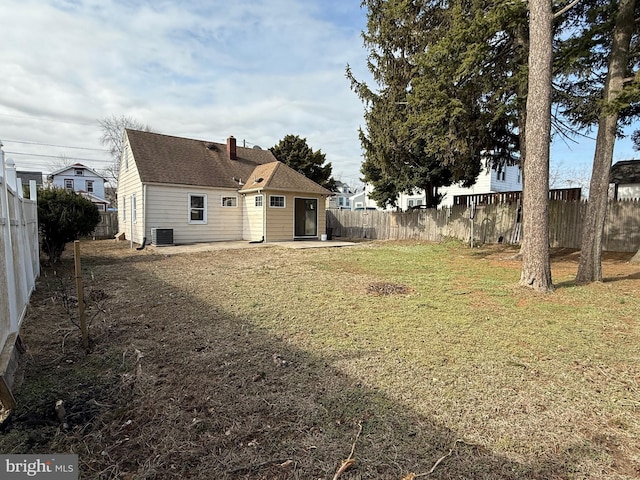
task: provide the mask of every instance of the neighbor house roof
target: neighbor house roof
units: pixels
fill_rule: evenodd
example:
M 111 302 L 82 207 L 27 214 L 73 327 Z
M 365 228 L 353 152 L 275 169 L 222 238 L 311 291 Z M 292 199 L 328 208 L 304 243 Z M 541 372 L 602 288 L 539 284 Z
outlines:
M 633 184 L 640 183 L 640 160 L 627 160 L 625 161 L 619 161 L 612 166 L 610 172 L 610 183 L 619 184 Z
M 74 170 L 81 169 L 86 170 L 93 175 L 104 179 L 104 177 L 91 168 L 79 163 L 74 164 L 66 166 L 56 170 L 49 174 L 48 177 L 51 178 L 56 175 L 58 175 L 66 171 L 70 170 Z
M 156 183 L 228 188 L 238 188 L 241 180 L 244 184 L 257 166 L 275 161 L 273 154 L 268 150 L 240 147 L 236 147 L 236 160 L 230 159 L 226 144 L 185 138 L 135 130 L 127 129 L 126 132 L 142 183 Z
M 42 172 L 17 171 L 16 173 L 18 178 L 20 178 L 23 185 L 28 185 L 30 180 L 35 180 L 37 186 L 43 186 L 43 176 Z
M 279 161 L 275 161 L 267 164 L 261 165 L 255 168 L 251 175 L 246 181 L 241 191 L 246 192 L 262 189 L 301 192 L 325 195 L 332 195 L 332 192 L 313 181 Z

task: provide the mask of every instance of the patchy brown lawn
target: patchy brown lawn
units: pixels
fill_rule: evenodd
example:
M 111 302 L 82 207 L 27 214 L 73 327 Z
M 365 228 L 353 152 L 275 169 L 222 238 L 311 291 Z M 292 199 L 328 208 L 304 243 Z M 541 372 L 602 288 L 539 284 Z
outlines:
M 28 348 L 16 409 L 2 426 L 0 451 L 21 453 L 70 452 L 79 454 L 82 479 L 331 479 L 352 450 L 356 463 L 339 476 L 343 479 L 411 479 L 415 473 L 428 478 L 537 479 L 599 478 L 640 478 L 640 357 L 637 349 L 640 266 L 627 263 L 631 255 L 606 255 L 604 284 L 583 287 L 573 285 L 578 255 L 572 251 L 555 252 L 552 271 L 559 291 L 548 298 L 516 287 L 520 263 L 509 258 L 515 251 L 500 246 L 474 250 L 442 245 L 423 265 L 407 268 L 408 260 L 429 251 L 429 245 L 384 242 L 363 244 L 347 249 L 292 250 L 272 247 L 164 256 L 161 249 L 130 250 L 124 243 L 83 241 L 83 272 L 88 300 L 92 349 L 88 354 L 81 349 L 79 332 L 69 319 L 75 315 L 72 259 L 67 255 L 60 265 L 44 268 L 21 333 Z M 57 400 L 65 401 L 67 429 L 60 424 L 53 409 Z M 577 308 L 584 319 L 583 327 L 571 315 Z

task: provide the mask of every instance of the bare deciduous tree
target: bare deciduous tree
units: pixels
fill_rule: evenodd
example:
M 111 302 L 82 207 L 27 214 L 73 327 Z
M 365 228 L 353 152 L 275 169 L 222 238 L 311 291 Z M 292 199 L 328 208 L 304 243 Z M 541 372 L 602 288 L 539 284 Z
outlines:
M 124 131 L 126 128 L 145 131 L 152 131 L 149 126 L 133 118 L 123 115 L 111 115 L 113 116 L 104 118 L 98 121 L 102 131 L 102 135 L 100 140 L 102 144 L 108 147 L 112 158 L 112 162 L 110 166 L 105 169 L 105 175 L 117 185 L 124 143 Z

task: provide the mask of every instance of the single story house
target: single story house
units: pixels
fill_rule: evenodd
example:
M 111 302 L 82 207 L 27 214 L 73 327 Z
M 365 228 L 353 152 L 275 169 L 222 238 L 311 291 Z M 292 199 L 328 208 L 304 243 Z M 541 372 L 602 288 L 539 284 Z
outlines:
M 257 242 L 318 239 L 325 233 L 325 203 L 331 192 L 276 159 L 268 149 L 238 147 L 234 137 L 229 137 L 226 144 L 134 130 L 126 128 L 117 194 L 119 230 L 124 233 L 126 238 L 136 243 L 144 242 L 186 244 L 204 242 L 243 240 Z M 157 241 L 161 231 L 163 240 Z
M 610 172 L 610 179 L 609 183 L 613 185 L 613 197 L 617 200 L 640 199 L 640 160 L 633 160 L 619 161 L 612 165 Z

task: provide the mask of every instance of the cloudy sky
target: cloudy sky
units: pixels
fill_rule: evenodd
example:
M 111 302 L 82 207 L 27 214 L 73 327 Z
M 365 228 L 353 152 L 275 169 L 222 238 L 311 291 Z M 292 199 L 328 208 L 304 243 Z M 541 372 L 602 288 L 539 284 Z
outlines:
M 61 155 L 100 170 L 108 165 L 108 155 L 99 141 L 101 133 L 97 120 L 116 115 L 126 115 L 150 126 L 155 132 L 219 142 L 234 134 L 240 145 L 271 147 L 288 134 L 303 136 L 313 149 L 321 149 L 333 166 L 334 177 L 353 185 L 359 184 L 362 157 L 358 134 L 364 108 L 344 77 L 346 64 L 351 65 L 357 77 L 367 79 L 366 56 L 360 34 L 365 25 L 365 13 L 356 0 L 1 0 L 0 9 L 2 24 L 0 75 L 0 135 L 7 157 L 13 159 L 19 169 L 51 171 Z M 591 163 L 595 141 L 586 139 L 577 144 L 554 143 L 552 160 L 566 169 L 587 167 Z M 617 142 L 615 160 L 637 157 L 628 140 Z

